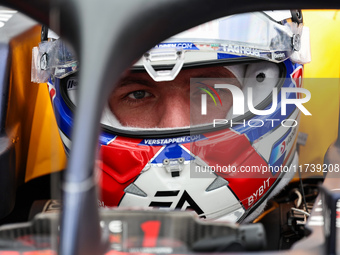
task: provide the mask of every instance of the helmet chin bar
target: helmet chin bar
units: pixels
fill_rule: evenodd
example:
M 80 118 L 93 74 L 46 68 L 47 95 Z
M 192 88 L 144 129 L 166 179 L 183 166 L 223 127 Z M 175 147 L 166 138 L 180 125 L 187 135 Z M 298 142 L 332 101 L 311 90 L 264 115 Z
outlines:
M 175 79 L 182 67 L 184 63 L 184 53 L 182 48 L 173 49 L 175 48 L 168 48 L 170 49 L 153 50 L 149 52 L 144 54 L 142 58 L 144 67 L 153 80 L 158 82 L 161 81 L 171 81 Z M 170 70 L 162 70 L 156 71 L 151 64 L 151 62 L 160 62 L 160 61 L 164 62 L 165 61 L 175 61 L 174 67 Z
M 137 206 L 143 208 L 151 207 L 175 210 L 192 210 L 196 212 L 200 218 L 209 219 L 221 219 L 230 222 L 236 222 L 244 215 L 245 210 L 241 203 L 229 187 L 229 182 L 215 173 L 211 172 L 202 173 L 195 176 L 195 169 L 201 169 L 209 167 L 205 162 L 198 157 L 190 161 L 186 160 L 183 158 L 165 158 L 162 163 L 157 163 L 147 164 L 136 180 L 124 189 L 125 194 L 122 198 L 119 204 L 120 207 L 126 207 Z M 216 197 L 223 198 L 216 204 Z

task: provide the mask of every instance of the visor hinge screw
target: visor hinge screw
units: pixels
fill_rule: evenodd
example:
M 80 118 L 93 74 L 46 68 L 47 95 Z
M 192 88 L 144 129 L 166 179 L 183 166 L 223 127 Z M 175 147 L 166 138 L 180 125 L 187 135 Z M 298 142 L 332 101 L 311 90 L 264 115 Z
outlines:
M 300 36 L 299 34 L 294 34 L 292 37 L 292 44 L 293 48 L 295 51 L 299 51 L 301 47 L 301 43 Z
M 257 74 L 256 79 L 257 82 L 261 83 L 265 80 L 266 76 L 265 73 L 261 72 L 262 73 Z

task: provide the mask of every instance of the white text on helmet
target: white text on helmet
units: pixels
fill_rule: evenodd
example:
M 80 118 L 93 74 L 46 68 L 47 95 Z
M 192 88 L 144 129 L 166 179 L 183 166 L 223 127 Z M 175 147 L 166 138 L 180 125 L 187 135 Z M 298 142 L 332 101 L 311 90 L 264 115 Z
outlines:
M 251 206 L 254 202 L 258 200 L 258 198 L 262 196 L 263 195 L 265 190 L 269 188 L 270 186 L 269 182 L 270 178 L 267 179 L 267 180 L 262 183 L 264 184 L 260 186 L 252 195 L 248 197 L 248 206 Z
M 177 48 L 190 49 L 195 48 L 196 50 L 196 48 L 195 44 L 191 43 L 161 43 L 163 44 L 159 44 L 154 47 L 157 48 Z
M 255 56 L 260 57 L 260 52 L 259 50 L 254 48 L 241 46 L 237 45 L 227 44 L 229 45 L 221 45 L 223 46 L 223 50 L 227 52 L 237 54 L 241 54 Z

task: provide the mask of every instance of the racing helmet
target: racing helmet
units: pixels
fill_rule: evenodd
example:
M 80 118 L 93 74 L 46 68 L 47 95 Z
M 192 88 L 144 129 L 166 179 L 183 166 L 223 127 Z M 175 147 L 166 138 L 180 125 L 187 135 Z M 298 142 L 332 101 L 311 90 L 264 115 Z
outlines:
M 304 64 L 310 62 L 309 41 L 309 30 L 303 26 L 301 11 L 297 10 L 270 11 L 239 14 L 221 18 L 188 30 L 158 44 L 143 55 L 113 90 L 102 116 L 102 130 L 99 141 L 99 156 L 96 169 L 100 174 L 99 183 L 100 193 L 98 207 L 150 207 L 164 209 L 193 210 L 202 218 L 240 222 L 248 222 L 254 219 L 264 208 L 267 201 L 284 187 L 294 175 L 294 167 L 298 161 L 296 150 L 297 132 L 301 110 L 296 104 L 286 104 L 290 100 L 301 99 L 301 84 Z M 78 63 L 62 41 L 53 35 L 51 40 L 42 43 L 36 51 L 37 69 L 48 71 L 38 75 L 48 78 L 48 86 L 57 122 L 66 153 L 70 152 L 73 117 L 77 102 L 77 77 Z

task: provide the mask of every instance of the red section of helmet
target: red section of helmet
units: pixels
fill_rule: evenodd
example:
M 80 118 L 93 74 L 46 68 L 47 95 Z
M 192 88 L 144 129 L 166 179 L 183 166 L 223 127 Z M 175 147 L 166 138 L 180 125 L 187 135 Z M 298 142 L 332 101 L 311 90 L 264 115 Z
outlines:
M 224 130 L 204 135 L 209 139 L 198 141 L 184 145 L 196 156 L 197 156 L 205 162 L 211 167 L 215 167 L 215 173 L 229 181 L 229 187 L 238 198 L 245 208 L 246 209 L 250 208 L 253 205 L 266 193 L 275 180 L 271 172 L 243 172 L 248 167 L 255 169 L 262 169 L 263 166 L 267 166 L 267 162 L 260 156 L 252 146 L 250 142 L 244 134 L 239 134 L 231 130 Z
M 99 163 L 99 166 L 102 171 L 102 174 L 100 182 L 101 194 L 101 199 L 104 203 L 105 206 L 118 206 L 119 203 L 124 194 L 124 189 L 135 180 L 145 166 L 161 148 L 161 146 L 141 146 L 137 145 L 143 140 L 139 139 L 133 139 L 118 137 L 115 140 L 107 145 L 101 145 L 100 154 L 101 159 Z
M 262 197 L 266 194 L 275 181 L 279 173 L 274 176 L 270 171 L 248 172 L 242 171 L 242 168 L 262 169 L 264 166 L 268 166 L 267 162 L 259 155 L 244 134 L 239 134 L 231 130 L 224 130 L 212 133 L 205 134 L 206 139 L 182 145 L 188 149 L 193 155 L 197 156 L 211 167 L 216 166 L 234 167 L 235 171 L 214 171 L 229 182 L 228 186 L 241 202 L 245 209 L 249 209 Z M 101 146 L 101 158 L 100 167 L 103 171 L 100 185 L 102 193 L 102 200 L 105 206 L 118 206 L 124 194 L 124 189 L 136 179 L 146 164 L 152 160 L 156 153 L 160 150 L 162 146 L 151 146 L 139 145 L 142 139 L 132 139 L 119 137 L 109 144 Z

